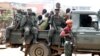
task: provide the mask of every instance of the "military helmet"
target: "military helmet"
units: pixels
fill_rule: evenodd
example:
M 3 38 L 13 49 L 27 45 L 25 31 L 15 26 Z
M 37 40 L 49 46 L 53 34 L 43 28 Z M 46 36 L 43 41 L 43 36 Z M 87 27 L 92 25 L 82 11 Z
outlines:
M 59 2 L 56 3 L 56 8 L 59 8 L 57 9 L 61 8 L 61 6 Z

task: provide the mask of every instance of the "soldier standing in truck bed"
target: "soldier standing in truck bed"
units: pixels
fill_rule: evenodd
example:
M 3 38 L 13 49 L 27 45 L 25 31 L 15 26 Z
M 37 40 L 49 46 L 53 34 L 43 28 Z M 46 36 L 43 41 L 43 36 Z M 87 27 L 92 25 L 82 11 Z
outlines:
M 35 17 L 34 12 L 33 14 L 31 9 L 26 10 L 28 11 L 28 14 L 25 19 L 24 18 L 21 22 L 20 28 L 23 30 L 24 28 L 24 34 L 26 32 L 25 36 L 27 36 L 30 32 L 34 34 L 35 34 L 35 38 L 37 38 L 37 24 L 36 15 Z
M 66 14 L 65 11 L 62 10 L 61 5 L 58 1 L 57 3 L 56 3 L 54 8 L 57 9 L 59 9 L 59 15 L 62 17 Z M 55 12 L 54 9 L 53 11 Z
M 65 24 L 65 22 L 63 18 L 59 15 L 59 9 L 55 9 L 55 14 L 50 18 L 49 22 L 50 26 L 49 35 L 48 34 L 49 38 L 49 43 L 50 41 L 49 45 L 50 45 L 52 41 L 52 37 L 53 37 L 55 32 L 61 32 L 62 28 L 62 24 Z

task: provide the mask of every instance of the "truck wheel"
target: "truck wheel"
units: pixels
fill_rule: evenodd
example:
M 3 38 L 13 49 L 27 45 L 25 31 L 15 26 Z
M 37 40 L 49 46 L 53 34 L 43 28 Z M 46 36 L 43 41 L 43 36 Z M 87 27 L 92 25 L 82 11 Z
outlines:
M 44 43 L 36 43 L 38 44 L 33 44 L 30 49 L 29 54 L 31 56 L 50 56 L 51 54 L 51 52 L 48 46 Z
M 68 43 L 65 43 L 64 48 L 65 56 L 72 56 L 72 44 Z

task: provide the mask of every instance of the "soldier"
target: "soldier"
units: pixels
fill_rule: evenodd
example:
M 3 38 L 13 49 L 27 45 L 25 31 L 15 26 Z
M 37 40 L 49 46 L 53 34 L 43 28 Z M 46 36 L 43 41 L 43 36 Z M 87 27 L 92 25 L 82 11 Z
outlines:
M 18 10 L 16 16 L 15 14 L 14 20 L 15 22 L 14 23 L 16 26 L 15 30 L 16 29 L 18 28 L 19 30 L 20 26 L 21 20 L 24 18 L 22 14 L 23 13 L 22 10 Z
M 50 11 L 49 20 L 54 14 L 54 12 L 52 11 Z
M 42 20 L 44 21 L 40 24 L 42 25 L 39 25 L 39 30 L 46 30 L 48 26 L 48 23 L 49 13 L 47 13 L 44 18 L 46 20 Z
M 26 18 L 21 21 L 21 25 L 19 26 L 21 26 L 21 30 L 24 30 L 23 34 L 24 32 L 25 41 L 25 45 L 26 49 L 25 52 L 25 56 L 27 56 L 28 51 L 29 49 L 27 48 L 30 48 L 30 43 L 33 39 L 34 43 L 37 43 L 38 31 L 37 24 L 36 17 L 34 13 L 33 14 L 31 9 L 26 10 L 28 11 L 28 16 L 27 14 Z M 32 32 L 32 37 L 30 37 L 29 33 L 30 35 Z
M 42 20 L 46 20 L 45 17 L 46 13 L 47 15 L 47 10 L 45 9 L 43 9 L 42 14 Z
M 20 51 L 23 51 L 25 41 L 24 43 L 25 40 L 24 37 L 24 30 L 22 30 L 21 26 L 20 28 L 21 32 L 21 36 L 23 40 L 23 45 L 21 47 Z M 25 20 L 27 13 L 28 12 L 23 11 L 22 14 Z
M 71 56 L 72 56 L 72 53 L 69 53 L 71 51 L 72 52 L 72 39 L 71 32 L 72 24 L 72 20 L 68 19 L 66 22 L 67 25 L 60 34 L 60 36 L 65 38 L 65 42 L 64 47 L 65 56 L 68 56 L 66 55 Z M 68 49 L 69 49 L 69 50 L 68 51 Z
M 26 10 L 28 11 L 28 14 L 25 19 L 21 21 L 21 29 L 24 29 L 24 33 L 26 33 L 25 36 L 29 35 L 30 30 L 31 32 L 32 33 L 33 33 L 35 37 L 35 41 L 36 41 L 38 30 L 37 29 L 38 25 L 37 27 L 37 22 L 36 17 L 34 13 L 33 14 L 31 9 Z
M 66 13 L 61 9 L 61 5 L 58 1 L 56 4 L 56 8 L 54 9 L 59 9 L 59 14 L 62 18 Z
M 43 23 L 42 16 L 43 15 L 39 15 L 38 18 L 38 20 L 37 24 L 40 25 Z
M 65 18 L 65 22 L 68 18 L 69 20 L 71 16 L 70 8 L 67 8 L 66 11 L 66 15 L 64 16 Z
M 9 27 L 6 28 L 6 37 L 7 41 L 8 41 L 10 34 L 11 30 L 15 30 L 19 28 L 20 26 L 21 19 L 23 19 L 22 12 L 21 10 L 17 10 L 17 13 L 14 17 L 14 19 Z
M 53 37 L 53 34 L 56 32 L 61 32 L 62 28 L 62 24 L 65 24 L 65 22 L 63 18 L 59 15 L 59 9 L 55 9 L 55 15 L 53 16 L 52 17 L 49 22 L 50 26 L 49 35 L 48 34 L 49 38 L 49 43 L 50 41 L 49 45 L 50 45 L 52 41 L 51 37 Z

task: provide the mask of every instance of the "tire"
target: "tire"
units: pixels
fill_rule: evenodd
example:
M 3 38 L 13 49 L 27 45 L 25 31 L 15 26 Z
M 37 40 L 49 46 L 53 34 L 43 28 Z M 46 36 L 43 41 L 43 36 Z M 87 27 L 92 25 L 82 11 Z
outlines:
M 44 43 L 36 43 L 38 44 L 33 44 L 30 49 L 29 54 L 31 56 L 51 56 L 51 52 L 48 46 Z
M 65 56 L 72 56 L 72 43 L 71 45 L 69 41 L 68 43 L 66 43 L 64 44 L 64 48 Z

